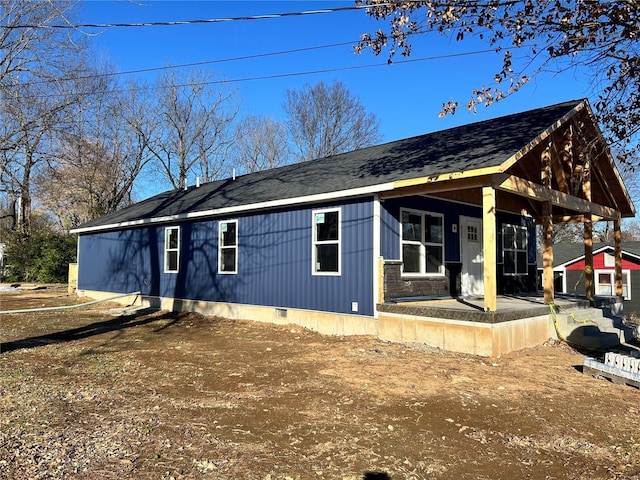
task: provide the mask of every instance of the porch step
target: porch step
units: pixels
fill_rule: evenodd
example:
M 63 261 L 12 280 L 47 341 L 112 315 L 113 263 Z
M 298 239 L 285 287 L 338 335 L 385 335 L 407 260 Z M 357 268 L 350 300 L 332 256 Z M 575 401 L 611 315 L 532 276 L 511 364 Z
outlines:
M 624 323 L 621 317 L 607 317 L 601 308 L 572 308 L 567 310 L 561 310 L 554 315 L 559 335 L 566 339 L 569 343 L 589 349 L 602 350 L 608 350 L 619 345 L 636 339 L 638 335 L 637 329 Z

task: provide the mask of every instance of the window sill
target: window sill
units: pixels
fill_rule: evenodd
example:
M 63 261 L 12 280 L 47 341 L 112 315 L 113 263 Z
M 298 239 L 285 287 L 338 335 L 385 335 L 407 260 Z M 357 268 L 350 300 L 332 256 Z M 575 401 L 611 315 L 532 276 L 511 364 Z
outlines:
M 443 273 L 432 273 L 428 274 L 424 273 L 401 273 L 401 278 L 413 279 L 428 278 L 442 278 L 447 276 Z

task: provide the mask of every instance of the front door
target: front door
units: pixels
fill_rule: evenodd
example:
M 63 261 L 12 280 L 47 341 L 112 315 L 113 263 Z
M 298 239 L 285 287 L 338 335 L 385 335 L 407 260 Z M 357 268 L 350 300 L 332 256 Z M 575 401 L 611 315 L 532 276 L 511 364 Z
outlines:
M 461 255 L 462 266 L 461 277 L 461 292 L 462 296 L 468 296 L 483 295 L 484 291 L 483 285 L 484 277 L 483 252 L 482 229 L 482 219 L 460 216 L 460 223 Z

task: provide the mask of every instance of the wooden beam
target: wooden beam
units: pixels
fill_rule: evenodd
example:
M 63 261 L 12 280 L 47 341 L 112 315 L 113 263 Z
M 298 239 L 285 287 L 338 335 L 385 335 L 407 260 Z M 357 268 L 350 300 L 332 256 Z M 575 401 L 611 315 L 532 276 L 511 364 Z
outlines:
M 593 214 L 611 220 L 617 218 L 618 213 L 615 209 L 601 205 L 551 189 L 521 178 L 505 174 L 493 176 L 496 179 L 501 179 L 495 184 L 495 188 L 513 193 L 521 196 L 525 196 L 542 202 L 549 201 L 555 206 L 579 212 L 583 212 Z
M 457 178 L 446 180 L 446 181 L 439 177 L 435 178 L 427 177 L 411 181 L 395 182 L 393 190 L 386 192 L 380 194 L 380 199 L 388 199 L 402 197 L 412 195 L 426 195 L 452 191 L 466 190 L 470 189 L 479 188 L 493 183 L 492 175 L 481 175 L 481 176 L 466 178 Z
M 591 218 L 587 215 L 585 215 L 583 240 L 584 238 L 584 260 L 585 264 L 584 268 L 585 286 L 585 295 L 588 300 L 593 301 L 594 297 L 594 283 L 593 254 L 593 241 L 592 234 L 593 228 Z
M 496 280 L 497 272 L 497 266 L 496 243 L 497 239 L 496 230 L 496 190 L 492 187 L 483 187 L 482 191 L 483 203 L 483 253 L 484 261 L 483 265 L 484 271 L 484 311 L 496 311 L 497 307 L 497 284 Z
M 585 296 L 591 301 L 594 299 L 595 295 L 594 272 L 593 263 L 593 220 L 591 214 L 585 214 L 584 227 L 585 271 Z M 591 184 L 588 170 L 582 175 L 582 189 L 586 200 L 591 201 Z M 586 161 L 584 166 L 587 166 Z
M 543 225 L 542 230 L 543 240 L 543 282 L 544 302 L 547 304 L 554 304 L 554 284 L 553 261 L 553 225 L 552 206 L 550 202 L 545 202 L 543 205 Z
M 550 147 L 550 155 L 551 165 L 553 169 L 558 186 L 559 190 L 565 193 L 569 193 L 569 188 L 568 184 L 566 180 L 565 173 L 561 158 L 556 145 L 553 139 L 554 135 L 551 136 L 552 140 Z
M 460 191 L 472 189 L 479 189 L 485 186 L 492 186 L 496 189 L 515 194 L 537 202 L 551 201 L 553 205 L 570 210 L 588 213 L 609 220 L 613 220 L 618 217 L 618 212 L 614 209 L 552 189 L 519 177 L 502 173 L 498 174 L 483 174 L 475 177 L 454 178 L 447 181 L 440 177 L 435 178 L 427 177 L 406 182 L 397 182 L 394 190 L 380 194 L 380 199 L 389 199 L 412 195 L 425 195 L 441 193 L 451 191 Z
M 378 278 L 377 285 L 377 289 L 376 296 L 377 294 L 376 303 L 385 303 L 384 286 L 384 259 L 382 256 L 378 256 L 376 263 L 376 274 Z
M 590 161 L 589 157 L 592 155 L 586 153 L 586 158 L 582 173 L 582 189 L 586 200 L 592 201 L 592 195 L 591 174 Z
M 551 155 L 551 151 L 552 143 L 550 142 L 548 146 L 544 149 L 541 155 L 541 184 L 546 187 L 552 187 L 552 180 L 551 161 L 552 163 Z
M 394 182 L 394 189 L 414 186 L 418 185 L 431 184 L 443 182 L 448 182 L 456 180 L 473 179 L 501 172 L 500 166 L 496 167 L 489 167 L 449 173 L 408 179 Z
M 615 268 L 615 293 L 618 297 L 623 295 L 622 265 L 621 225 L 621 221 L 619 217 L 618 219 L 614 220 L 614 246 Z
M 583 223 L 585 220 L 585 215 L 554 215 L 553 220 L 554 224 L 571 223 Z M 603 220 L 602 218 L 594 215 L 591 216 L 591 222 L 595 222 Z

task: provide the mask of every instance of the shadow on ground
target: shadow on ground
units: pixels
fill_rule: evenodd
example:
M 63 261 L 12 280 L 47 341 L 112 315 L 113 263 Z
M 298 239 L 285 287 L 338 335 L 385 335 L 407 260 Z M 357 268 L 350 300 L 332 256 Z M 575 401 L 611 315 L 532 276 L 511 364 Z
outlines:
M 156 331 L 160 331 L 173 325 L 179 320 L 179 313 L 175 312 L 166 312 L 161 315 L 149 316 L 159 311 L 150 308 L 136 311 L 135 314 L 121 316 L 110 320 L 96 322 L 80 327 L 48 334 L 7 342 L 0 343 L 0 354 L 11 352 L 17 350 L 28 349 L 61 343 L 69 342 L 106 333 L 149 324 L 155 322 L 170 320 L 170 323 L 165 323 Z

